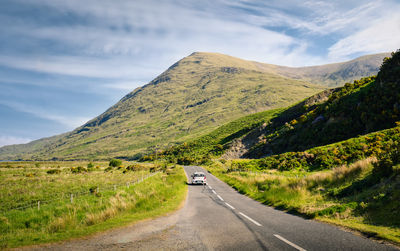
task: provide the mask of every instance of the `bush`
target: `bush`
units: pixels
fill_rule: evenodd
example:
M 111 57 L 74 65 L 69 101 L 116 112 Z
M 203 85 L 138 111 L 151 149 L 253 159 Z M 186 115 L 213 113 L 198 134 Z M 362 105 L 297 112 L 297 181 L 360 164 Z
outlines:
M 87 164 L 87 168 L 90 169 L 90 168 L 94 168 L 94 164 L 91 162 Z
M 47 174 L 57 174 L 61 173 L 61 170 L 57 169 L 51 169 L 47 171 Z
M 146 168 L 145 166 L 135 163 L 131 165 L 130 165 L 125 169 L 128 171 L 134 171 L 145 170 Z
M 71 172 L 75 174 L 80 173 L 87 172 L 89 171 L 85 168 L 80 166 L 76 167 L 73 167 L 71 168 Z
M 122 161 L 118 159 L 112 159 L 111 161 L 110 159 L 109 166 L 112 167 L 117 167 L 122 165 Z

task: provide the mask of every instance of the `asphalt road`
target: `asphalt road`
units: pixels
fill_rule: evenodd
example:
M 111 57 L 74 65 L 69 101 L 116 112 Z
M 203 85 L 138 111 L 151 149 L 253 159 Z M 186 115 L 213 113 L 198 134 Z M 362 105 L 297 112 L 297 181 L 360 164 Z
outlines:
M 200 185 L 195 186 L 189 185 L 188 197 L 182 209 L 170 215 L 153 220 L 141 222 L 137 224 L 119 229 L 113 230 L 83 239 L 68 241 L 63 243 L 34 247 L 35 250 L 325 250 L 400 250 L 393 246 L 382 244 L 340 229 L 334 226 L 306 219 L 275 210 L 238 193 L 233 189 L 201 168 L 192 166 L 184 168 L 188 177 L 195 171 L 202 171 L 206 173 L 208 185 L 204 186 Z

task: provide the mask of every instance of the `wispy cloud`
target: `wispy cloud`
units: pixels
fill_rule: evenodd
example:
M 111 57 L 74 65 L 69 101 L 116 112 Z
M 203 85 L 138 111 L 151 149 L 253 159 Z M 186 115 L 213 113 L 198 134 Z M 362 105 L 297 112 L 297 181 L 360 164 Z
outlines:
M 0 135 L 0 147 L 7 145 L 20 144 L 28 143 L 28 142 L 32 141 L 32 139 L 26 138 L 16 137 L 12 136 L 8 136 Z
M 21 103 L 13 102 L 8 102 L 0 101 L 0 104 L 4 105 L 13 109 L 17 111 L 27 113 L 43 119 L 49 120 L 63 125 L 69 130 L 73 129 L 83 124 L 92 118 L 77 116 L 70 116 L 60 115 L 50 111 L 41 107 L 34 107 L 34 106 Z
M 381 52 L 394 51 L 400 48 L 400 27 L 400 15 L 396 16 L 386 16 L 374 22 L 367 28 L 341 39 L 329 48 L 329 56 L 332 58 L 342 58 L 355 53 L 365 53 L 365 54 Z
M 47 55 L 39 56 L 10 56 L 0 55 L 0 65 L 21 69 L 40 72 L 77 76 L 103 78 L 115 78 L 138 77 L 149 77 L 150 74 L 154 74 L 155 69 L 150 67 L 138 66 L 134 66 L 135 62 L 130 62 L 126 60 L 94 58 L 93 57 L 75 56 L 62 55 L 56 56 Z
M 144 84 L 143 82 L 135 81 L 128 81 L 124 82 L 116 82 L 103 84 L 102 87 L 110 89 L 114 89 L 126 91 L 131 91 L 140 86 Z

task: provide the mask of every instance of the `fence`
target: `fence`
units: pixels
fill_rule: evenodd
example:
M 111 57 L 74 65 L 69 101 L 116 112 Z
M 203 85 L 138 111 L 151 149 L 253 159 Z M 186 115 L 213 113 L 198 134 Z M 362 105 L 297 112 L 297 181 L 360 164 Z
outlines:
M 48 200 L 39 200 L 22 205 L 18 206 L 18 207 L 2 209 L 0 213 L 4 214 L 5 213 L 12 210 L 22 210 L 30 208 L 36 208 L 40 210 L 41 205 L 48 204 L 57 201 L 68 200 L 72 203 L 78 197 L 94 193 L 94 192 L 98 193 L 102 191 L 110 191 L 114 190 L 115 191 L 120 188 L 125 187 L 129 188 L 132 185 L 138 184 L 147 179 L 161 172 L 159 171 L 152 173 L 137 179 L 133 181 L 127 182 L 123 184 L 119 183 L 100 187 L 96 187 L 96 191 L 92 191 L 88 190 L 72 192 L 66 195 L 65 193 L 61 194 L 55 195 L 56 198 Z

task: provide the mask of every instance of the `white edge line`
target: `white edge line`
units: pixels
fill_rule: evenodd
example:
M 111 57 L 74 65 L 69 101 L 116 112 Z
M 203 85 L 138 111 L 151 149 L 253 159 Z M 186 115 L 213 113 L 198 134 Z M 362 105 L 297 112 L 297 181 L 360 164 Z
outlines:
M 238 213 L 253 223 L 258 226 L 262 226 L 262 225 L 248 216 L 244 214 L 241 212 Z
M 224 201 L 222 197 L 219 195 L 216 196 L 222 201 Z
M 231 205 L 225 202 L 226 205 L 233 210 L 235 210 L 235 208 Z
M 275 237 L 286 243 L 300 251 L 306 251 L 306 250 L 293 243 L 277 234 L 274 234 Z
M 212 187 L 208 185 L 209 189 L 213 190 L 212 189 Z
M 216 190 L 212 190 L 213 193 L 216 194 L 218 194 L 214 191 Z

